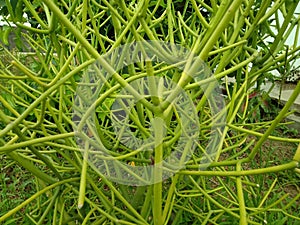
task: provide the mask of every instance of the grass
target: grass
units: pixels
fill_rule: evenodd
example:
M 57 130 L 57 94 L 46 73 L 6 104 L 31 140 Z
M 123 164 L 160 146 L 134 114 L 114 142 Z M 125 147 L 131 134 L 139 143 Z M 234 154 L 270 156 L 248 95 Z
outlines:
M 4 215 L 5 213 L 14 208 L 33 195 L 36 191 L 36 180 L 34 176 L 26 171 L 26 170 L 4 155 L 0 155 L 0 190 L 0 216 Z M 19 211 L 8 220 L 7 220 L 5 224 L 25 224 L 31 222 L 25 217 L 26 213 L 30 212 L 30 204 L 26 207 Z

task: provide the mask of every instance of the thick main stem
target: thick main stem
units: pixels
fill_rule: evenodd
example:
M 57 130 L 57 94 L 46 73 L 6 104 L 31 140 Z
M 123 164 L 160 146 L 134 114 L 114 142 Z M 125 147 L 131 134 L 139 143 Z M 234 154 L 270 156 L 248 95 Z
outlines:
M 154 180 L 155 184 L 153 186 L 153 212 L 154 224 L 157 225 L 162 225 L 163 223 L 162 210 L 162 187 L 163 173 L 162 169 L 163 157 L 163 139 L 164 135 L 163 128 L 163 121 L 162 117 L 155 117 L 153 121 L 154 132 L 155 136 L 155 154 L 154 161 L 155 159 L 154 172 Z

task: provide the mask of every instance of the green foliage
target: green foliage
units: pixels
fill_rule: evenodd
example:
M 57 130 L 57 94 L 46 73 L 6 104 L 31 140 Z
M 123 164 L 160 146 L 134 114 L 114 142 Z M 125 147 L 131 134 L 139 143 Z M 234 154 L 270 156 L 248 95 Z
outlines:
M 10 23 L 27 32 L 25 36 L 33 51 L 22 56 L 3 49 L 0 56 L 0 115 L 1 203 L 0 224 L 155 224 L 261 224 L 265 223 L 288 224 L 299 222 L 299 161 L 299 137 L 283 137 L 282 132 L 274 133 L 289 112 L 290 107 L 300 92 L 300 82 L 296 87 L 290 99 L 282 109 L 275 108 L 267 94 L 258 92 L 260 85 L 272 70 L 288 71 L 289 66 L 299 55 L 300 47 L 295 44 L 286 49 L 285 42 L 295 24 L 299 30 L 299 15 L 294 13 L 298 2 L 294 1 L 169 1 L 89 1 L 85 0 L 71 1 L 24 0 L 20 1 L 0 1 L 0 8 Z M 134 167 L 154 164 L 174 150 L 175 142 L 166 139 L 162 145 L 155 143 L 155 154 L 139 154 L 130 144 L 126 145 L 119 142 L 110 116 L 115 102 L 123 94 L 120 87 L 131 87 L 133 81 L 146 76 L 165 77 L 182 86 L 195 106 L 200 126 L 199 142 L 195 143 L 197 148 L 192 157 L 175 175 L 163 181 L 147 186 L 127 186 L 107 179 L 106 174 L 100 173 L 87 164 L 84 152 L 76 140 L 78 125 L 74 121 L 73 115 L 75 94 L 86 71 L 101 55 L 112 51 L 123 44 L 144 40 L 159 40 L 180 45 L 189 49 L 209 66 L 218 82 L 223 80 L 223 87 L 226 91 L 226 111 L 212 112 L 212 106 L 220 102 L 209 102 L 198 85 L 204 85 L 208 94 L 213 83 L 209 77 L 198 80 L 186 78 L 183 72 L 164 63 L 155 62 L 150 66 L 145 62 L 135 63 L 119 71 L 107 81 L 100 91 L 106 98 L 96 107 L 95 130 L 90 129 L 86 136 L 97 135 L 111 155 Z M 168 115 L 159 98 L 141 98 L 129 111 L 131 118 L 126 122 L 133 134 L 141 140 L 148 138 L 151 118 L 163 114 L 167 125 L 167 134 L 180 133 L 181 125 L 175 110 Z M 215 154 L 204 152 L 212 132 L 220 133 L 220 139 L 214 144 Z M 226 115 L 226 126 L 212 131 L 211 127 L 215 119 Z M 202 163 L 202 157 L 212 158 L 208 168 Z M 158 134 L 162 134 L 160 124 L 156 123 L 153 129 Z M 27 14 L 30 26 L 25 25 L 23 13 Z M 169 51 L 161 49 L 160 53 L 172 58 Z M 231 86 L 228 77 L 234 77 L 237 81 Z M 289 154 L 285 155 L 281 150 L 286 148 L 289 143 Z M 277 20 L 281 12 L 284 16 L 283 24 Z M 87 102 L 92 101 L 86 93 L 82 92 Z M 277 148 L 270 140 L 281 143 Z M 3 32 L 2 40 L 5 44 L 6 36 Z M 257 90 L 251 89 L 257 83 Z M 267 43 L 268 37 L 274 41 Z M 295 40 L 300 39 L 297 32 Z
M 248 114 L 247 119 L 248 117 L 251 123 L 266 121 L 269 121 L 276 117 L 280 110 L 278 103 L 274 100 L 273 100 L 269 97 L 268 93 L 264 92 L 260 93 L 255 92 L 250 95 L 249 94 L 249 99 Z

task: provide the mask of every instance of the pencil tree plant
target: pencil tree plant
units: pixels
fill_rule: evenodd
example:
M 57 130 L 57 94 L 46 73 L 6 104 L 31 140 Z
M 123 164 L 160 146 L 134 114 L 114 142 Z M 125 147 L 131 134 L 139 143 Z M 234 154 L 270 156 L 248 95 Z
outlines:
M 300 92 L 300 82 L 296 86 L 290 98 L 274 118 L 257 121 L 249 109 L 249 99 L 256 85 L 256 92 L 272 71 L 277 70 L 285 73 L 299 56 L 299 14 L 295 11 L 299 1 L 264 1 L 242 0 L 226 1 L 178 0 L 136 1 L 82 0 L 68 1 L 27 0 L 15 1 L 0 1 L 0 6 L 6 21 L 22 30 L 30 51 L 13 53 L 2 47 L 1 52 L 6 58 L 0 62 L 0 153 L 8 157 L 35 177 L 36 193 L 8 212 L 0 212 L 0 222 L 9 222 L 16 213 L 26 208 L 26 213 L 19 221 L 35 224 L 220 224 L 253 224 L 272 223 L 275 216 L 283 224 L 299 220 L 299 194 L 291 195 L 277 191 L 278 174 L 292 172 L 291 178 L 299 176 L 300 147 L 296 148 L 293 156 L 287 161 L 274 164 L 267 157 L 265 165 L 257 160 L 267 140 L 300 144 L 300 139 L 274 136 L 275 129 L 282 124 L 291 106 Z M 286 41 L 295 28 L 294 43 L 286 48 Z M 143 177 L 136 168 L 154 168 Z M 261 178 L 268 175 L 271 179 L 265 185 Z M 232 77 L 236 78 L 233 84 L 228 81 Z

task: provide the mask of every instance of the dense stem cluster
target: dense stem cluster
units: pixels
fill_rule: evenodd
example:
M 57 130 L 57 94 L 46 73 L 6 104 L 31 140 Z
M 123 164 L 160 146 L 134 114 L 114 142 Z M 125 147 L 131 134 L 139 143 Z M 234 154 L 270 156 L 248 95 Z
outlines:
M 290 160 L 277 165 L 256 163 L 266 140 L 274 140 L 286 143 L 300 143 L 300 139 L 274 136 L 274 132 L 283 122 L 300 91 L 300 81 L 296 86 L 289 100 L 273 119 L 253 122 L 254 112 L 249 95 L 276 70 L 283 74 L 288 73 L 299 55 L 300 15 L 295 13 L 298 1 L 244 1 L 162 0 L 120 1 L 112 0 L 39 1 L 21 0 L 14 4 L 7 0 L 5 7 L 8 21 L 19 29 L 28 31 L 24 35 L 31 52 L 16 54 L 3 48 L 2 52 L 8 61 L 0 60 L 0 153 L 8 156 L 36 177 L 37 187 L 36 193 L 17 207 L 4 214 L 0 214 L 0 223 L 5 221 L 23 208 L 30 205 L 31 212 L 26 215 L 35 224 L 155 224 L 221 224 L 225 221 L 243 224 L 261 224 L 265 222 L 268 213 L 278 211 L 293 220 L 300 220 L 292 211 L 292 204 L 299 204 L 300 194 L 294 195 L 287 204 L 288 194 L 270 202 L 266 201 L 279 180 L 274 180 L 271 186 L 259 187 L 257 177 L 289 170 L 299 177 L 300 146 Z M 127 169 L 144 167 L 158 165 L 150 174 L 155 177 L 155 182 L 149 184 L 147 179 L 136 172 L 122 173 Z M 295 26 L 296 32 L 293 45 L 286 48 L 285 43 Z M 139 51 L 136 59 L 131 56 L 132 43 L 145 43 L 149 45 L 137 44 Z M 97 159 L 102 160 L 100 167 L 113 167 L 105 172 L 97 170 Z M 136 185 L 126 185 L 132 177 L 140 182 Z M 120 167 L 109 164 L 113 159 L 122 162 Z M 23 13 L 27 15 L 30 26 L 24 24 Z M 118 64 L 127 60 L 137 60 L 124 66 Z M 216 86 L 220 87 L 224 93 L 216 92 Z M 215 100 L 222 96 L 224 103 Z M 115 52 L 121 45 L 123 52 Z M 234 76 L 234 84 L 227 81 Z M 280 14 L 284 16 L 283 21 L 278 20 Z M 111 177 L 123 179 L 120 183 Z M 172 153 L 177 156 L 166 160 Z M 207 152 L 208 145 L 214 152 Z M 105 150 L 96 152 L 99 146 Z M 182 146 L 180 140 L 184 140 L 186 144 Z M 39 204 L 29 205 L 36 200 Z M 196 142 L 192 135 L 195 130 Z M 161 41 L 170 45 L 160 45 Z M 181 147 L 180 155 L 176 150 Z M 186 57 L 177 57 L 177 53 Z M 218 139 L 211 139 L 215 134 Z

